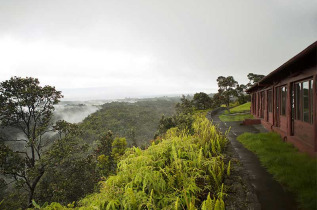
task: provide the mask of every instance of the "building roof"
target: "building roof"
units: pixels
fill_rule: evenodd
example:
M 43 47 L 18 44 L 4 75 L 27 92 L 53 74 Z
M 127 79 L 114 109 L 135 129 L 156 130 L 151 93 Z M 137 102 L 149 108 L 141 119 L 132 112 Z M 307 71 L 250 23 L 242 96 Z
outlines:
M 249 93 L 253 92 L 271 85 L 287 77 L 289 77 L 293 75 L 297 75 L 304 70 L 311 67 L 316 66 L 317 58 L 317 41 L 316 41 L 310 45 L 305 49 L 298 54 L 293 57 L 285 63 L 275 70 L 270 73 L 258 82 L 256 83 L 250 88 L 246 91 Z

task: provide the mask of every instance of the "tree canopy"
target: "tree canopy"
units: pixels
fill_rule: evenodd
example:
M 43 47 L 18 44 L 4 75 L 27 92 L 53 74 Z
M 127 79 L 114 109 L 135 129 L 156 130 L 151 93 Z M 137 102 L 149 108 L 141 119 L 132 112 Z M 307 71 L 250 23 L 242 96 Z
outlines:
M 249 80 L 249 84 L 248 82 L 247 87 L 249 88 L 254 84 L 258 82 L 263 78 L 266 76 L 264 75 L 257 74 L 251 73 L 250 72 L 247 76 Z
M 45 134 L 51 130 L 51 120 L 53 113 L 54 107 L 53 105 L 58 103 L 59 99 L 63 97 L 60 91 L 57 91 L 53 86 L 40 86 L 38 79 L 29 77 L 25 78 L 17 77 L 12 77 L 11 79 L 5 81 L 0 84 L 0 117 L 1 127 L 13 127 L 20 131 L 23 135 L 18 139 L 11 139 L 11 137 L 2 134 L 1 137 L 2 142 L 0 145 L 0 165 L 1 173 L 6 176 L 15 179 L 20 186 L 28 188 L 29 194 L 28 205 L 30 206 L 32 201 L 35 189 L 38 183 L 45 172 L 46 165 L 41 161 L 47 139 L 45 139 Z M 24 143 L 25 147 L 25 150 L 14 151 L 3 143 L 7 141 L 16 141 Z
M 193 100 L 192 102 L 195 108 L 199 110 L 203 110 L 207 109 L 211 107 L 212 101 L 210 97 L 205 93 L 204 92 L 200 92 L 195 94 L 194 95 Z
M 228 106 L 229 106 L 230 100 L 231 97 L 237 95 L 235 88 L 237 87 L 238 83 L 233 77 L 234 76 L 223 77 L 225 76 L 220 76 L 217 78 L 218 88 L 218 93 L 222 95 L 224 100 L 224 103 Z

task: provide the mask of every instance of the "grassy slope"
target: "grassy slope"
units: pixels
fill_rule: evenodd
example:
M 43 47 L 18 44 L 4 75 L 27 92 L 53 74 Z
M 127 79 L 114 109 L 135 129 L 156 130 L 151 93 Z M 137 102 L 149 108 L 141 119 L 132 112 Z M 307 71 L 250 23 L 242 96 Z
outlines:
M 242 121 L 246 119 L 251 119 L 254 117 L 250 114 L 244 114 L 230 115 L 226 115 L 224 114 L 219 116 L 220 120 L 224 122 L 235 121 Z
M 225 122 L 228 121 L 242 121 L 245 119 L 249 119 L 254 117 L 249 113 L 246 112 L 250 111 L 251 102 L 247 102 L 249 103 L 246 103 L 236 107 L 230 109 L 230 113 L 226 110 L 223 114 L 219 116 L 220 120 Z
M 300 153 L 291 145 L 283 142 L 278 134 L 274 133 L 261 133 L 257 134 L 245 133 L 238 137 L 238 140 L 247 148 L 258 156 L 261 162 L 274 177 L 277 180 L 288 187 L 290 191 L 296 193 L 298 201 L 304 209 L 316 209 L 317 197 L 317 168 L 317 160 L 307 156 L 307 155 Z
M 138 148 L 132 148 L 127 151 L 119 165 L 118 171 L 116 175 L 110 177 L 102 183 L 101 192 L 88 196 L 79 202 L 80 209 L 158 209 L 194 209 L 198 208 L 203 210 L 224 209 L 224 204 L 222 200 L 223 179 L 228 172 L 228 167 L 224 165 L 222 154 L 227 141 L 226 138 L 218 133 L 216 128 L 203 116 L 197 117 L 193 125 L 195 130 L 195 135 L 190 135 L 185 132 L 180 132 L 175 128 L 169 130 L 164 139 L 145 150 L 141 150 Z M 57 203 L 53 203 L 45 209 L 67 209 Z
M 250 111 L 251 102 L 247 102 L 247 103 L 241 105 L 233 108 L 231 110 L 230 108 L 230 113 L 234 113 L 243 112 Z

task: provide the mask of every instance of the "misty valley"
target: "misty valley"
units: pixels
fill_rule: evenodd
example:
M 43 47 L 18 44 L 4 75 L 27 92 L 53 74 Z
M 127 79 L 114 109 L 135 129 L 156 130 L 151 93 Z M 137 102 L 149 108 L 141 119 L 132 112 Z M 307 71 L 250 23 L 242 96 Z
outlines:
M 191 209 L 212 210 L 243 209 L 258 205 L 255 190 L 245 178 L 246 174 L 233 150 L 230 138 L 235 134 L 227 124 L 236 129 L 257 129 L 253 127 L 241 127 L 243 123 L 252 121 L 253 117 L 250 113 L 252 101 L 250 96 L 245 93 L 246 87 L 254 87 L 255 82 L 260 80 L 265 76 L 251 73 L 247 75 L 249 84 L 240 84 L 231 76 L 219 76 L 217 82 L 219 89 L 217 93 L 207 93 L 202 92 L 180 97 L 129 98 L 114 100 L 62 101 L 63 93 L 48 85 L 42 87 L 38 79 L 30 77 L 13 77 L 0 83 L 0 209 L 112 209 Z M 270 133 L 260 133 L 258 137 L 276 139 L 266 146 L 272 151 L 270 144 L 277 144 L 287 152 L 283 156 L 290 158 L 286 162 L 305 162 L 308 164 L 299 164 L 303 170 L 313 170 L 317 161 L 305 156 L 301 156 L 294 148 L 282 141 L 279 135 Z M 305 201 L 300 204 L 308 209 L 314 205 L 313 193 L 304 196 Z M 290 179 L 294 179 L 311 192 L 315 190 L 314 186 L 293 175 Z M 257 134 L 246 132 L 238 137 L 243 142 Z M 308 180 L 312 180 L 314 173 L 307 173 Z M 279 165 L 278 171 L 288 171 Z M 298 169 L 292 165 L 294 174 Z
M 8 209 L 16 209 L 25 206 L 28 192 L 28 187 L 35 183 L 36 175 L 31 175 L 39 173 L 40 180 L 33 192 L 31 203 L 34 198 L 40 203 L 59 201 L 65 204 L 75 201 L 87 194 L 95 191 L 101 178 L 115 173 L 117 161 L 127 148 L 136 147 L 144 148 L 148 147 L 158 129 L 160 120 L 162 115 L 169 117 L 175 113 L 175 105 L 180 101 L 180 97 L 168 97 L 141 99 L 130 99 L 94 101 L 62 101 L 46 105 L 50 102 L 34 94 L 30 100 L 30 94 L 21 92 L 8 101 L 8 109 L 12 109 L 13 102 L 19 109 L 13 111 L 14 113 L 6 126 L 1 126 L 1 149 L 0 154 L 2 159 L 1 166 L 8 170 L 0 176 L 0 195 L 1 205 Z M 11 167 L 15 161 L 22 163 L 24 158 L 31 169 L 26 170 L 22 165 L 20 169 Z M 17 78 L 16 84 L 12 86 L 21 84 L 23 79 Z M 30 105 L 28 101 L 34 99 L 37 103 Z M 5 95 L 1 95 L 1 103 L 5 100 Z M 28 82 L 37 84 L 31 77 Z M 52 110 L 51 112 L 45 113 L 46 108 Z M 106 163 L 100 158 L 107 157 Z M 42 129 L 35 126 L 43 124 Z M 45 173 L 39 171 L 45 167 Z M 2 123 L 7 119 L 1 118 Z M 26 101 L 20 103 L 21 99 Z M 4 103 L 1 108 L 5 107 Z
M 206 118 L 207 111 L 224 105 L 228 107 L 247 102 L 250 98 L 244 93 L 245 85 L 239 85 L 232 76 L 226 77 L 220 76 L 217 81 L 220 88 L 217 94 L 198 93 L 180 97 L 130 98 L 114 100 L 64 101 L 62 93 L 51 86 L 41 86 L 38 79 L 30 77 L 14 77 L 0 83 L 0 120 L 1 124 L 0 161 L 1 170 L 0 189 L 0 207 L 6 209 L 17 209 L 29 207 L 41 209 L 87 208 L 108 209 L 136 209 L 140 208 L 151 209 L 153 205 L 160 209 L 172 207 L 190 209 L 194 206 L 199 206 L 203 209 L 224 209 L 224 179 L 230 177 L 230 160 L 223 158 L 228 139 Z M 262 75 L 252 75 L 250 80 L 259 79 Z

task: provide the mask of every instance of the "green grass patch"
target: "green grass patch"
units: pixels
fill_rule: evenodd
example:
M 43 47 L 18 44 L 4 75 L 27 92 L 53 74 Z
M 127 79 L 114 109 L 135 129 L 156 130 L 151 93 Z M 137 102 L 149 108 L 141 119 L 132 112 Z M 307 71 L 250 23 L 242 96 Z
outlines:
M 245 112 L 250 111 L 251 103 L 252 102 L 248 102 L 239 106 L 233 107 L 235 108 L 230 109 L 230 113 L 234 113 Z
M 230 109 L 230 113 L 228 110 L 226 110 L 223 112 L 225 113 L 219 116 L 220 120 L 224 122 L 235 121 L 242 121 L 246 119 L 251 119 L 254 117 L 249 113 L 248 113 L 250 110 L 251 102 L 250 102 L 243 104 Z
M 235 121 L 242 121 L 246 119 L 251 119 L 254 117 L 251 114 L 247 113 L 246 114 L 242 114 L 230 115 L 226 115 L 224 114 L 219 116 L 220 120 L 224 122 Z
M 237 138 L 245 147 L 256 154 L 259 158 L 261 162 L 274 177 L 278 181 L 282 184 L 287 186 L 288 189 L 296 194 L 298 202 L 303 209 L 316 209 L 317 197 L 317 159 L 309 157 L 308 155 L 298 152 L 291 144 L 283 142 L 278 134 L 270 132 L 272 133 L 261 133 L 257 134 L 245 133 L 241 135 Z
M 211 108 L 204 110 L 195 110 L 193 114 L 196 115 L 206 115 L 208 112 L 214 110 Z

